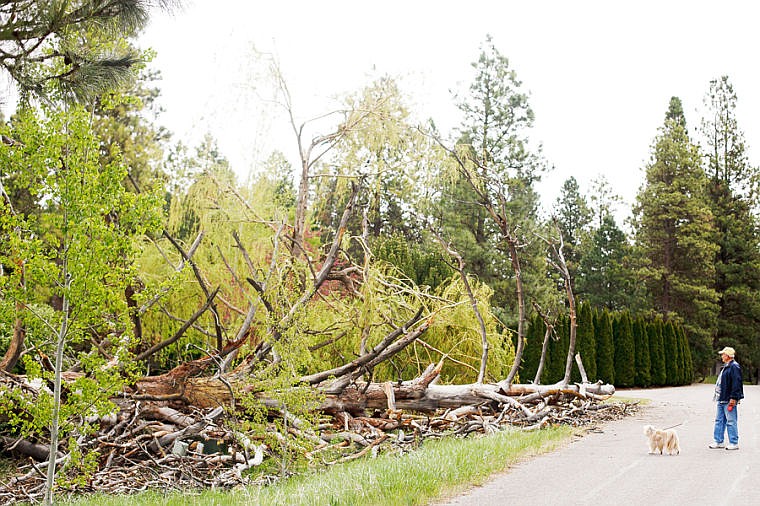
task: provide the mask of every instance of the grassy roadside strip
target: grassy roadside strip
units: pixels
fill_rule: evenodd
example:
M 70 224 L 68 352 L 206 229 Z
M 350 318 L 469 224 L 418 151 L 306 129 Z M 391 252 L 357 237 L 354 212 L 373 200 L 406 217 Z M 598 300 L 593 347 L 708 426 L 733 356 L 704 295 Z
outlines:
M 558 426 L 538 431 L 527 432 L 508 430 L 492 435 L 464 439 L 452 438 L 426 442 L 420 449 L 405 455 L 383 455 L 335 466 L 321 472 L 296 476 L 276 485 L 267 487 L 253 487 L 225 492 L 205 491 L 197 495 L 146 493 L 130 497 L 95 496 L 69 503 L 80 506 L 143 505 L 181 506 L 194 505 L 230 506 L 243 504 L 272 505 L 423 505 L 458 494 L 472 485 L 483 484 L 491 474 L 505 470 L 519 460 L 555 449 L 569 439 L 573 432 L 572 427 Z

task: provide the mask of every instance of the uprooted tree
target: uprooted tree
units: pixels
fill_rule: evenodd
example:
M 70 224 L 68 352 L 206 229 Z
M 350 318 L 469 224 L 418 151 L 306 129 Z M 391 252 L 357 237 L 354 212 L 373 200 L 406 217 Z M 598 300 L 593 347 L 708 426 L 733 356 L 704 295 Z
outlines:
M 203 471 L 222 469 L 215 485 L 239 483 L 242 471 L 261 464 L 265 455 L 290 451 L 283 440 L 294 434 L 322 450 L 345 428 L 348 441 L 361 437 L 346 432 L 401 427 L 422 433 L 422 423 L 402 414 L 444 412 L 450 421 L 469 413 L 494 413 L 494 418 L 539 427 L 565 398 L 587 401 L 612 395 L 611 385 L 568 382 L 575 350 L 569 346 L 565 379 L 556 385 L 515 384 L 525 343 L 525 302 L 520 263 L 521 232 L 509 213 L 510 186 L 499 186 L 492 160 L 467 143 L 438 151 L 434 159 L 451 166 L 469 184 L 500 233 L 512 267 L 517 303 L 516 348 L 512 342 L 512 330 L 497 320 L 490 309 L 488 287 L 467 276 L 465 260 L 448 244 L 448 256 L 457 259 L 456 275 L 435 290 L 417 286 L 391 266 L 373 258 L 366 234 L 347 234 L 368 174 L 350 178 L 333 230 L 307 229 L 308 196 L 321 159 L 382 109 L 383 97 L 346 110 L 335 132 L 304 142 L 304 128 L 290 116 L 299 145 L 301 182 L 289 208 L 260 206 L 282 195 L 281 181 L 265 176 L 249 188 L 236 187 L 222 159 L 206 160 L 166 226 L 160 224 L 157 194 L 125 191 L 121 183 L 129 174 L 117 156 L 106 167 L 100 164 L 98 139 L 90 132 L 85 111 L 48 112 L 45 119 L 26 111 L 7 133 L 0 154 L 10 176 L 2 187 L 1 215 L 3 320 L 14 322 L 3 360 L 1 418 L 5 448 L 47 463 L 49 469 L 64 476 L 63 485 L 119 490 L 105 485 L 104 471 L 146 455 L 143 466 L 173 464 L 159 475 L 172 479 L 191 471 L 176 462 L 202 443 L 208 452 L 215 440 L 234 452 L 203 462 Z M 3 498 L 22 493 L 32 499 L 40 498 L 39 466 L 5 484 Z M 322 414 L 333 420 L 324 437 L 315 425 Z M 563 268 L 561 248 L 555 249 L 559 270 Z M 428 142 L 431 151 L 444 142 Z M 72 467 L 88 473 L 64 473 Z

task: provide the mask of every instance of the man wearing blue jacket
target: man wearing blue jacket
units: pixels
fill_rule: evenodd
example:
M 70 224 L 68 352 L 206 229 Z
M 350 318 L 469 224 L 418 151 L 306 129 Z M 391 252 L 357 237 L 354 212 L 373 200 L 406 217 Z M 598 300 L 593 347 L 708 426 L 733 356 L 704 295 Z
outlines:
M 719 352 L 723 366 L 717 377 L 714 400 L 717 401 L 717 410 L 714 428 L 713 441 L 708 448 L 724 448 L 728 450 L 738 450 L 738 403 L 744 397 L 743 393 L 742 374 L 740 365 L 734 360 L 735 350 L 731 347 L 725 347 Z M 728 445 L 724 444 L 724 435 L 727 431 L 728 437 Z

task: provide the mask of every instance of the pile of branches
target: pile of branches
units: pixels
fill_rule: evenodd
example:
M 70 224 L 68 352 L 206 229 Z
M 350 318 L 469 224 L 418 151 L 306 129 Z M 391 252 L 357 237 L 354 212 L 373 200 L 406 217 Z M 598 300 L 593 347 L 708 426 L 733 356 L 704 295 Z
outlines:
M 133 494 L 150 489 L 169 490 L 228 489 L 242 485 L 262 485 L 274 482 L 291 471 L 280 467 L 277 462 L 281 448 L 270 448 L 262 439 L 253 441 L 234 427 L 240 426 L 223 408 L 189 409 L 185 412 L 156 403 L 135 402 L 121 405 L 118 415 L 100 421 L 100 428 L 96 436 L 82 437 L 78 442 L 78 450 L 85 454 L 96 451 L 99 456 L 96 469 L 85 484 L 73 482 L 58 489 L 57 495 L 99 492 L 118 495 Z M 426 413 L 396 409 L 391 398 L 387 408 L 367 414 L 351 414 L 346 411 L 323 415 L 320 424 L 313 429 L 307 429 L 294 417 L 288 418 L 287 431 L 270 426 L 270 434 L 279 437 L 283 447 L 298 439 L 312 443 L 302 455 L 314 467 L 326 466 L 380 453 L 404 454 L 414 450 L 430 438 L 465 437 L 475 434 L 491 434 L 503 429 L 530 430 L 560 424 L 592 430 L 601 424 L 633 414 L 638 410 L 637 404 L 618 402 L 602 402 L 598 396 L 587 397 L 576 392 L 550 389 L 546 395 L 527 393 L 504 400 L 489 400 L 476 404 Z M 0 489 L 0 504 L 10 504 L 22 501 L 39 502 L 44 496 L 46 459 L 45 446 L 22 440 L 12 441 L 5 437 L 5 447 L 23 456 L 19 458 L 18 473 L 4 480 Z M 57 461 L 65 466 L 68 455 L 58 454 Z

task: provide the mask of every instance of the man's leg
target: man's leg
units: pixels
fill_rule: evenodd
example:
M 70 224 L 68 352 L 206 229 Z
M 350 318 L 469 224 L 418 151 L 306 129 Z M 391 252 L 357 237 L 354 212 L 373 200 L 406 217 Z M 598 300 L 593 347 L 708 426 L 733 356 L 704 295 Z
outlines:
M 738 407 L 736 404 L 731 411 L 725 410 L 726 418 L 726 428 L 730 445 L 737 445 L 739 437 L 738 434 Z
M 716 405 L 716 415 L 714 429 L 713 439 L 715 443 L 723 443 L 726 424 L 725 404 L 718 403 Z

